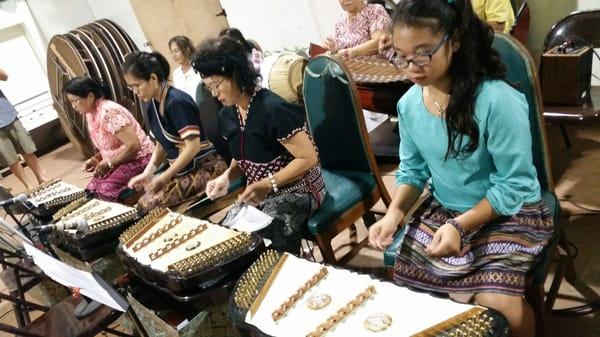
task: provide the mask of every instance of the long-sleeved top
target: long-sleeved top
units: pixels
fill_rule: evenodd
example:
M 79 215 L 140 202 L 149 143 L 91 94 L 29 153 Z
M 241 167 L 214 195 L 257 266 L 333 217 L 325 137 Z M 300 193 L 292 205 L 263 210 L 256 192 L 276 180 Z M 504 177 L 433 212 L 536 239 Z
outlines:
M 414 85 L 400 100 L 397 106 L 400 130 L 400 165 L 396 175 L 397 184 L 408 184 L 422 190 L 426 182 L 430 179 L 429 187 L 436 199 L 447 209 L 463 212 L 473 207 L 484 198 L 488 200 L 495 212 L 500 215 L 515 215 L 525 203 L 531 203 L 541 200 L 540 187 L 532 157 L 532 144 L 528 114 L 528 106 L 524 96 L 502 80 L 483 81 L 479 88 L 475 104 L 475 117 L 479 130 L 479 147 L 473 152 L 445 160 L 448 142 L 445 120 L 429 112 L 423 102 L 422 86 Z M 468 138 L 464 136 L 463 145 L 467 144 Z

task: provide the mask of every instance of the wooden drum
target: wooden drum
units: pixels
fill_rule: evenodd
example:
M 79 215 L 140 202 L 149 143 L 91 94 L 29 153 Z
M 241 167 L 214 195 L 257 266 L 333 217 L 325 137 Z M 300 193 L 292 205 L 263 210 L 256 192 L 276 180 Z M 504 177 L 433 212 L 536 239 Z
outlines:
M 261 73 L 263 80 L 263 87 L 268 88 L 289 102 L 301 103 L 302 99 L 302 85 L 304 69 L 307 63 L 307 59 L 297 54 L 288 52 L 271 55 L 265 58 L 261 64 Z

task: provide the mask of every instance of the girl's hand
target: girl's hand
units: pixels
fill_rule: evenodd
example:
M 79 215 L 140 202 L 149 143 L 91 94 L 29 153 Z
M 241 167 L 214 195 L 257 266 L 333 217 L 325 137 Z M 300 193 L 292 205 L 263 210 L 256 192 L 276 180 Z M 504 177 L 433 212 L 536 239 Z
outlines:
M 238 201 L 247 203 L 253 206 L 256 206 L 262 202 L 270 192 L 272 187 L 270 182 L 266 179 L 263 179 L 252 184 L 246 187 L 242 194 L 238 196 Z
M 434 235 L 433 239 L 429 246 L 426 247 L 426 251 L 430 256 L 437 257 L 457 256 L 460 254 L 461 246 L 461 239 L 460 234 L 456 228 L 451 224 L 446 223 L 439 228 Z
M 380 250 L 383 250 L 389 246 L 393 241 L 394 235 L 398 228 L 400 221 L 397 220 L 397 217 L 393 217 L 386 214 L 383 218 L 378 221 L 369 228 L 369 243 L 371 246 Z

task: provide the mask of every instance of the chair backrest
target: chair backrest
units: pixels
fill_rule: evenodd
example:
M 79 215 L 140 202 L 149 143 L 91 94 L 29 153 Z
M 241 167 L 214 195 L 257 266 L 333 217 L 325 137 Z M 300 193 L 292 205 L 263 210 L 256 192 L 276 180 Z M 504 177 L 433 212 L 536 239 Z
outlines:
M 373 154 L 368 143 L 368 136 L 356 86 L 350 78 L 348 70 L 336 59 L 322 54 L 310 60 L 305 69 L 303 93 L 305 106 L 307 114 L 307 121 L 320 155 L 322 168 L 329 170 L 348 170 L 364 172 L 372 172 L 376 167 Z
M 600 9 L 589 10 L 573 12 L 560 20 L 551 28 L 546 37 L 544 43 L 544 51 L 548 50 L 557 45 L 561 44 L 567 40 L 571 40 L 578 46 L 587 45 L 600 49 Z
M 500 54 L 502 60 L 506 66 L 507 70 L 507 80 L 516 87 L 516 89 L 525 95 L 529 108 L 529 116 L 532 139 L 532 143 L 533 159 L 541 186 L 542 190 L 553 190 L 553 184 L 551 167 L 545 132 L 540 85 L 535 64 L 530 54 L 524 46 L 518 41 L 510 36 L 500 33 L 496 33 L 494 39 L 493 46 Z
M 224 159 L 228 163 L 230 162 L 232 157 L 227 143 L 219 132 L 217 124 L 218 114 L 222 107 L 222 105 L 202 84 L 198 84 L 196 91 L 196 100 L 199 110 L 199 114 L 203 129 L 208 139 L 214 146 L 216 150 Z

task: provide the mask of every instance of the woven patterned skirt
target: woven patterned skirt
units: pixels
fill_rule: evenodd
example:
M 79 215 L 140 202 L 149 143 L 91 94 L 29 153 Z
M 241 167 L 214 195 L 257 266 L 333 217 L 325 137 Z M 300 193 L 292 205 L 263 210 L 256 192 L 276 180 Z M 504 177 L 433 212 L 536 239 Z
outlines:
M 227 165 L 221 157 L 215 150 L 210 153 L 205 155 L 201 158 L 198 158 L 194 169 L 188 173 L 180 176 L 175 177 L 157 193 L 153 193 L 148 191 L 142 196 L 138 202 L 138 208 L 146 210 L 150 210 L 158 206 L 167 207 L 171 207 L 179 205 L 205 192 L 207 182 L 219 176 L 227 169 Z
M 119 195 L 126 187 L 130 179 L 137 175 L 142 173 L 150 160 L 151 154 L 145 156 L 119 165 L 104 175 L 99 177 L 94 177 L 87 186 L 86 189 L 93 192 L 100 199 L 113 202 L 119 202 Z
M 526 275 L 538 256 L 553 235 L 553 219 L 548 206 L 542 201 L 526 205 L 513 217 L 501 217 L 467 234 L 466 243 L 458 257 L 433 258 L 424 250 L 430 243 L 434 234 L 448 219 L 456 217 L 459 213 L 444 209 L 431 195 L 418 209 L 409 223 L 402 243 L 397 254 L 394 270 L 394 280 L 399 283 L 427 291 L 450 293 L 471 293 L 490 292 L 521 296 L 524 291 Z

